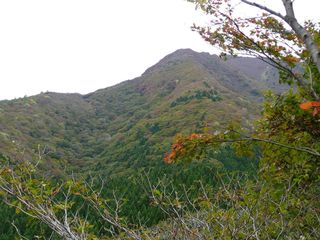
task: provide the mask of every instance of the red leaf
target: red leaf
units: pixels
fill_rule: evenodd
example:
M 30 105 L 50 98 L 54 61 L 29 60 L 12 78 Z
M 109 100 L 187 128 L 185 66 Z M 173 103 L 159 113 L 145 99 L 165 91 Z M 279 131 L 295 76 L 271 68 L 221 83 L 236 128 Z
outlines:
M 307 110 L 313 107 L 320 107 L 320 102 L 318 101 L 315 101 L 311 102 L 307 102 L 300 104 L 300 108 L 304 110 Z

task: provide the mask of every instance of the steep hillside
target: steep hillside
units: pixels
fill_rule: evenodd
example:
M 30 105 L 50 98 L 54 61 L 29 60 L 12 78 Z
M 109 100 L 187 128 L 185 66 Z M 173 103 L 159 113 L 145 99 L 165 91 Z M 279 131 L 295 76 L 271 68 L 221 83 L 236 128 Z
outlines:
M 254 81 L 259 83 L 260 87 L 260 90 L 270 89 L 275 92 L 280 93 L 289 89 L 288 85 L 280 85 L 279 82 L 278 71 L 266 63 L 258 60 L 254 58 L 242 57 L 238 57 L 234 58 L 230 58 L 225 62 L 235 70 L 239 71 L 240 74 L 244 74 L 250 78 Z
M 168 148 L 173 136 L 180 132 L 187 133 L 201 131 L 204 126 L 208 126 L 211 130 L 220 128 L 235 120 L 241 120 L 243 125 L 259 113 L 259 102 L 262 97 L 260 91 L 270 86 L 269 82 L 275 82 L 276 74 L 265 74 L 271 71 L 266 65 L 259 65 L 258 60 L 245 58 L 237 60 L 222 61 L 219 57 L 205 53 L 198 53 L 188 49 L 183 49 L 172 53 L 150 68 L 140 77 L 87 95 L 71 94 L 45 93 L 32 97 L 0 102 L 0 146 L 1 152 L 14 158 L 30 157 L 39 152 L 46 156 L 44 164 L 59 174 L 58 170 L 67 166 L 71 170 L 90 170 L 114 172 L 121 172 L 161 163 L 161 159 Z M 249 67 L 253 62 L 259 66 L 252 72 Z

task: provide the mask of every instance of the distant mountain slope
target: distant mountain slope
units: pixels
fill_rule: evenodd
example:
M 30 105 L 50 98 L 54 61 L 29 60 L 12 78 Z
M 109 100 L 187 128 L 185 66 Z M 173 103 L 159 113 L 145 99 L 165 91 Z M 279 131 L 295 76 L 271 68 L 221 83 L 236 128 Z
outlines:
M 9 101 L 0 101 L 0 152 L 15 158 L 20 159 L 25 157 L 29 158 L 35 154 L 40 153 L 47 156 L 48 161 L 45 164 L 49 167 L 55 169 L 59 169 L 67 160 L 71 163 L 82 156 L 81 150 L 86 141 L 86 133 L 94 123 L 94 114 L 92 106 L 79 94 L 44 93 L 36 96 Z M 57 159 L 62 161 L 56 161 Z
M 278 71 L 266 63 L 262 61 L 258 60 L 254 58 L 244 57 L 238 57 L 234 58 L 230 58 L 225 62 L 234 69 L 256 81 L 258 81 L 260 85 L 260 90 L 270 89 L 274 91 L 279 93 L 288 90 L 288 85 L 280 85 L 279 82 Z
M 167 151 L 173 136 L 180 132 L 188 133 L 199 131 L 207 124 L 211 129 L 220 128 L 235 120 L 243 119 L 242 123 L 246 126 L 246 121 L 252 119 L 259 114 L 259 102 L 262 98 L 260 91 L 270 86 L 270 82 L 276 82 L 276 74 L 267 74 L 274 71 L 267 66 L 259 63 L 257 59 L 244 58 L 237 60 L 222 61 L 219 57 L 205 53 L 198 53 L 188 49 L 182 49 L 172 53 L 150 68 L 140 77 L 105 89 L 101 89 L 88 95 L 47 93 L 27 98 L 0 102 L 0 152 L 15 158 L 24 156 L 31 156 L 38 151 L 38 143 L 47 160 L 45 165 L 59 173 L 57 169 L 65 167 L 72 170 L 120 171 L 147 166 L 159 163 L 163 155 Z M 252 65 L 258 66 L 251 70 Z

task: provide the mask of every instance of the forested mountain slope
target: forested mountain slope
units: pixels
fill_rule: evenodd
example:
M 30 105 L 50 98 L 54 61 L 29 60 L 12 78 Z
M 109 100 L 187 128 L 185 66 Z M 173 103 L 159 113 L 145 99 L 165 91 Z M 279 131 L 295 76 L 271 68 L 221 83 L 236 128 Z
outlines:
M 241 120 L 243 125 L 247 125 L 247 120 L 253 119 L 259 112 L 259 103 L 262 98 L 261 91 L 270 88 L 275 88 L 273 84 L 277 78 L 275 71 L 257 59 L 248 58 L 232 59 L 225 62 L 218 57 L 207 53 L 198 53 L 188 49 L 181 49 L 169 55 L 147 70 L 139 77 L 105 89 L 101 89 L 87 95 L 73 94 L 43 93 L 35 96 L 0 102 L 0 149 L 2 154 L 19 159 L 33 156 L 39 152 L 45 156 L 44 165 L 52 170 L 56 174 L 60 174 L 59 169 L 67 168 L 74 171 L 96 170 L 117 172 L 161 163 L 161 158 L 168 149 L 173 136 L 181 132 L 187 133 L 201 131 L 205 125 L 211 130 L 220 128 L 235 120 Z
M 113 198 L 114 191 L 127 200 L 120 214 L 132 224 L 142 221 L 148 226 L 152 226 L 167 218 L 159 209 L 150 203 L 150 197 L 145 190 L 141 175 L 147 172 L 151 182 L 156 183 L 159 178 L 165 178 L 181 191 L 184 186 L 192 188 L 194 194 L 200 181 L 211 186 L 215 186 L 214 169 L 223 167 L 228 170 L 255 171 L 256 159 L 236 156 L 231 148 L 226 146 L 218 151 L 214 150 L 207 152 L 205 159 L 190 164 L 173 166 L 165 164 L 162 159 L 169 150 L 174 136 L 179 133 L 202 132 L 205 127 L 211 132 L 221 129 L 234 121 L 238 121 L 244 126 L 249 126 L 249 121 L 257 117 L 261 110 L 262 91 L 273 87 L 269 84 L 276 81 L 277 77 L 269 67 L 255 59 L 247 58 L 233 59 L 225 62 L 218 57 L 207 53 L 198 53 L 188 49 L 181 49 L 169 55 L 143 73 L 140 77 L 85 95 L 76 94 L 44 93 L 35 96 L 0 102 L 0 154 L 11 157 L 13 160 L 36 159 L 41 156 L 41 167 L 47 175 L 52 176 L 59 181 L 69 173 L 81 173 L 80 178 L 94 172 L 91 176 L 99 176 L 109 184 L 103 190 L 105 198 Z M 6 218 L 1 231 L 9 239 L 13 238 L 15 230 L 10 223 L 14 220 L 22 229 L 26 236 L 33 236 L 44 227 L 29 222 L 29 219 L 23 216 L 16 217 L 13 210 L 2 204 L 0 214 Z M 100 223 L 94 221 L 97 228 L 101 227 Z M 259 67 L 251 68 L 252 64 Z

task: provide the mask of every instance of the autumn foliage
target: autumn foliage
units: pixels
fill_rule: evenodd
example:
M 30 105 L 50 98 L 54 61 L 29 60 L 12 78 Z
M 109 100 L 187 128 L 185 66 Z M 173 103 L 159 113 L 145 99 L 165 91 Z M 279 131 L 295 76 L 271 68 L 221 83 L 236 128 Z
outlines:
M 313 112 L 312 115 L 315 116 L 320 113 L 320 102 L 318 101 L 313 101 L 311 102 L 305 102 L 301 104 L 300 103 L 300 108 L 304 110 L 308 110 L 312 108 L 313 108 Z
M 192 133 L 191 135 L 186 137 L 180 134 L 176 136 L 176 138 L 174 144 L 172 144 L 171 148 L 171 152 L 165 155 L 164 160 L 167 164 L 171 164 L 174 163 L 180 158 L 187 154 L 190 154 L 190 148 L 195 147 L 199 142 L 204 140 L 207 141 L 209 140 L 209 137 L 204 135 L 205 134 L 200 134 Z
M 251 1 L 241 0 L 240 3 L 250 5 L 259 11 L 244 17 L 243 14 L 237 11 L 239 9 L 233 0 L 227 0 L 205 1 L 195 0 L 197 6 L 207 14 L 213 17 L 212 21 L 205 26 L 194 25 L 193 30 L 199 33 L 203 39 L 221 50 L 221 57 L 242 55 L 243 56 L 252 56 L 258 58 L 274 67 L 278 69 L 280 74 L 280 83 L 296 84 L 300 87 L 304 89 L 305 93 L 317 99 L 320 88 L 319 79 L 319 70 L 319 53 L 317 58 L 313 52 L 319 52 L 320 39 L 319 30 L 319 25 L 308 20 L 297 28 L 298 22 L 293 27 L 292 22 L 288 21 L 289 18 L 294 18 L 294 16 L 283 15 L 277 11 L 269 10 L 267 7 L 261 8 L 257 1 Z M 306 44 L 306 38 L 314 40 L 315 45 Z M 289 9 L 291 1 L 283 1 Z M 301 67 L 306 67 L 306 70 L 301 71 Z M 292 14 L 289 11 L 285 14 Z M 303 28 L 303 33 L 299 31 Z

